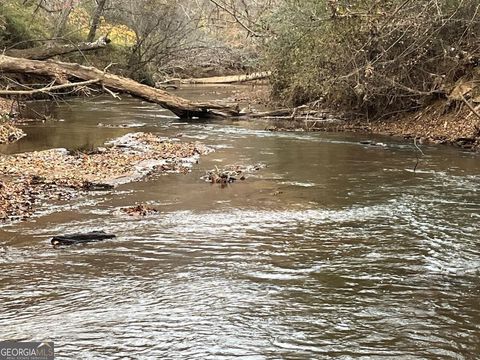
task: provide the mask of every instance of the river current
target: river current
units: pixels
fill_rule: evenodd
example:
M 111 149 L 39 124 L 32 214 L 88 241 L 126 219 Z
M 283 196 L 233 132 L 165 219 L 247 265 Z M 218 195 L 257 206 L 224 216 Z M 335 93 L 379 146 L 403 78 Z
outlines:
M 185 123 L 154 105 L 127 98 L 120 101 L 103 97 L 89 100 L 76 99 L 53 107 L 53 120 L 24 127 L 29 136 L 1 150 L 10 153 L 61 147 L 83 149 L 101 145 L 107 140 L 134 131 L 148 131 L 178 137 L 183 141 L 202 141 L 216 151 L 201 158 L 190 174 L 164 174 L 120 186 L 111 192 L 83 195 L 73 201 L 48 204 L 34 219 L 0 228 L 0 339 L 54 340 L 57 359 L 480 359 L 480 156 L 444 146 L 421 146 L 424 153 L 415 172 L 416 155 L 412 144 L 391 138 L 374 138 L 387 146 L 361 145 L 360 140 L 372 139 L 365 135 L 268 132 L 264 123 L 218 121 Z M 225 188 L 200 179 L 206 170 L 232 164 L 262 164 L 266 167 Z M 56 234 L 101 230 L 117 234 L 117 239 L 77 246 L 54 249 L 48 240 Z M 142 203 L 159 209 L 159 213 L 142 218 L 119 215 L 119 208 Z M 213 97 L 230 89 L 200 88 L 183 90 L 183 95 Z

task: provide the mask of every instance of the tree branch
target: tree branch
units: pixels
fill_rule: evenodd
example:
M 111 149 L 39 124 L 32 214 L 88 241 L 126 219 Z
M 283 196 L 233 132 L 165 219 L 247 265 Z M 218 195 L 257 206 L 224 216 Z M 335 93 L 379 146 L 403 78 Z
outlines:
M 226 6 L 222 4 L 221 4 L 216 0 L 210 0 L 212 3 L 232 16 L 239 25 L 244 28 L 247 32 L 253 36 L 258 37 L 262 36 L 261 35 L 254 31 L 249 27 L 241 20 L 238 18 L 237 14 Z
M 70 53 L 88 51 L 100 49 L 105 48 L 110 41 L 107 37 L 100 37 L 97 41 L 93 42 L 84 42 L 77 44 L 71 44 L 47 46 L 39 46 L 34 48 L 26 49 L 13 49 L 5 51 L 5 55 L 13 57 L 29 59 L 36 60 L 44 60 L 60 55 L 65 55 Z
M 73 87 L 80 86 L 84 86 L 96 83 L 100 81 L 100 79 L 94 79 L 86 81 L 73 83 L 64 84 L 53 86 L 47 86 L 40 89 L 24 90 L 0 90 L 0 95 L 31 95 L 39 93 L 48 93 L 52 91 L 57 90 Z

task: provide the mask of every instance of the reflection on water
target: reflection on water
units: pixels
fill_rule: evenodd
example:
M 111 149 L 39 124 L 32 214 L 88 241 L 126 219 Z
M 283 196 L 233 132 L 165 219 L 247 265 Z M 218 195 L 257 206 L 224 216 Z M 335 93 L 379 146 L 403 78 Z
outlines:
M 4 227 L 0 235 L 0 326 L 2 339 L 52 339 L 61 358 L 121 359 L 191 358 L 306 359 L 475 359 L 480 352 L 480 169 L 478 156 L 443 147 L 426 147 L 417 174 L 411 173 L 416 159 L 411 146 L 388 139 L 387 149 L 359 145 L 360 138 L 346 135 L 275 133 L 263 131 L 261 126 L 219 122 L 190 124 L 180 123 L 158 107 L 126 98 L 121 103 L 105 98 L 87 102 L 77 100 L 55 109 L 55 116 L 66 121 L 26 127 L 29 137 L 3 151 L 15 152 L 41 148 L 97 146 L 109 138 L 137 130 L 100 127 L 96 124 L 145 124 L 141 131 L 152 131 L 167 135 L 182 133 L 185 140 L 200 139 L 218 150 L 203 159 L 190 175 L 161 175 L 147 181 L 123 185 L 110 194 L 98 194 L 45 208 L 43 215 L 30 222 Z M 223 189 L 200 180 L 206 169 L 236 163 L 267 163 L 267 167 L 246 180 Z M 53 250 L 47 240 L 54 234 L 98 229 L 118 234 L 117 240 Z M 119 207 L 145 202 L 161 210 L 158 214 L 141 219 L 118 215 Z

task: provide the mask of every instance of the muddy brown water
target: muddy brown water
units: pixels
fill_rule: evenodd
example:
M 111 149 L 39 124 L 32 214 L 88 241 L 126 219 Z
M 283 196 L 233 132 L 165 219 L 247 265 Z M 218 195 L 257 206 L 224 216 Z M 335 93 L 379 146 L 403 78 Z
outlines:
M 103 97 L 86 101 L 79 98 L 53 108 L 54 119 L 24 127 L 29 137 L 0 150 L 10 153 L 58 147 L 85 148 L 101 145 L 105 140 L 133 131 L 151 131 L 170 136 L 182 133 L 182 140 L 200 140 L 217 150 L 202 158 L 189 175 L 167 174 L 120 186 L 110 193 L 95 193 L 69 202 L 48 204 L 31 221 L 3 226 L 0 230 L 0 339 L 54 340 L 58 359 L 480 359 L 480 156 L 444 146 L 422 146 L 425 155 L 414 175 L 415 155 L 411 144 L 388 138 L 375 139 L 387 143 L 385 148 L 358 144 L 367 136 L 317 133 L 272 133 L 263 130 L 264 124 L 221 122 L 183 123 L 156 106 L 125 97 L 122 102 Z M 224 188 L 204 182 L 200 178 L 208 168 L 239 164 L 265 163 L 267 167 L 245 180 Z M 54 250 L 48 241 L 52 235 L 100 229 L 117 234 L 117 239 Z M 117 215 L 118 208 L 144 202 L 159 209 L 160 213 L 144 218 Z M 224 96 L 231 88 L 210 87 L 181 90 L 183 96 L 212 98 Z M 99 128 L 97 124 L 128 124 L 139 128 Z

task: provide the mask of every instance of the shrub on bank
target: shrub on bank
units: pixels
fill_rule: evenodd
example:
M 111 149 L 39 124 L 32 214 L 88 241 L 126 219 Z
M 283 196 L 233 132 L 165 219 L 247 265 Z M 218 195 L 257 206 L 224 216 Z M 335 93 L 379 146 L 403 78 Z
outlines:
M 352 1 L 326 0 L 306 0 L 300 1 L 287 0 L 275 13 L 271 20 L 272 31 L 275 35 L 267 46 L 268 61 L 273 70 L 272 85 L 273 96 L 282 102 L 297 105 L 322 98 L 327 104 L 340 106 L 344 109 L 374 116 L 380 113 L 415 110 L 423 107 L 435 98 L 445 98 L 460 80 L 465 82 L 473 78 L 480 61 L 480 6 L 477 0 L 391 0 L 387 1 L 365 0 Z
M 43 39 L 47 37 L 46 30 L 42 25 L 42 21 L 38 21 L 38 14 L 34 13 L 34 6 L 29 2 L 24 4 L 14 1 L 0 3 L 0 48 L 6 48 L 14 46 L 18 48 L 27 48 L 33 46 L 33 40 L 38 39 Z

